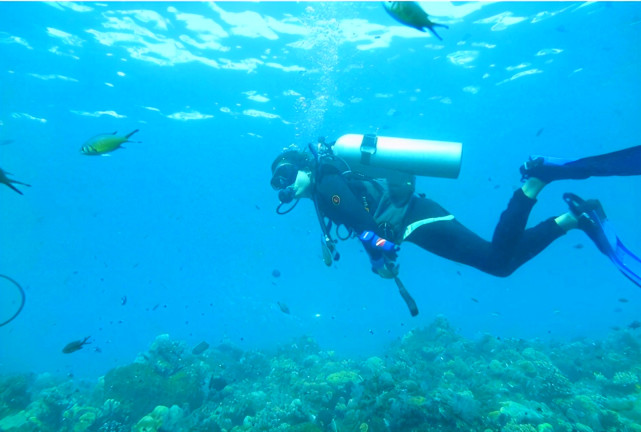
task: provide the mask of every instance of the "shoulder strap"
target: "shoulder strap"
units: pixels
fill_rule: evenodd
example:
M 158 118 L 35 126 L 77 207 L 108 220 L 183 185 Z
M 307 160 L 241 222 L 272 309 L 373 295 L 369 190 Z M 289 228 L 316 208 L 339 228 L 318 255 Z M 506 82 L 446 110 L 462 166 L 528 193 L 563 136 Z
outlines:
M 337 261 L 340 259 L 340 255 L 336 248 L 336 241 L 332 239 L 329 232 L 331 228 L 325 222 L 323 215 L 319 208 L 315 194 L 314 193 L 313 200 L 316 213 L 318 218 L 322 233 L 321 245 L 323 260 L 327 266 L 332 266 L 333 261 Z
M 314 171 L 312 187 L 312 199 L 317 217 L 320 225 L 322 234 L 321 245 L 323 260 L 327 266 L 331 266 L 333 262 L 340 260 L 340 255 L 336 248 L 337 241 L 331 238 L 330 232 L 331 222 L 327 223 L 318 205 L 316 185 L 320 178 L 329 171 L 335 173 L 343 173 L 340 169 L 340 160 L 331 153 L 327 153 L 321 156 L 314 152 L 317 162 L 314 167 Z

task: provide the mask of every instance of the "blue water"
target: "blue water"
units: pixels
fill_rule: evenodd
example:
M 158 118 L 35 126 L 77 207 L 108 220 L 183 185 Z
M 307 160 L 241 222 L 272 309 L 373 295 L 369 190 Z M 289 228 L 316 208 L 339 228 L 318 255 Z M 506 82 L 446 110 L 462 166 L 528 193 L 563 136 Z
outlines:
M 569 340 L 579 337 L 600 338 L 640 317 L 641 291 L 619 273 L 579 230 L 568 234 L 506 280 L 436 257 L 407 243 L 400 251 L 401 277 L 421 309 L 419 317 L 411 318 L 393 283 L 371 273 L 366 255 L 355 240 L 339 244 L 342 257 L 331 269 L 322 264 L 319 242 L 320 232 L 311 202 L 302 202 L 290 215 L 276 215 L 277 196 L 269 186 L 271 162 L 281 149 L 293 143 L 302 147 L 322 134 L 332 140 L 348 132 L 463 142 L 464 156 L 459 179 L 419 178 L 418 189 L 439 202 L 467 226 L 488 239 L 513 190 L 520 186 L 518 167 L 531 153 L 572 158 L 612 151 L 640 143 L 641 120 L 641 3 L 537 3 L 424 3 L 433 20 L 451 27 L 438 30 L 444 41 L 396 23 L 378 3 L 153 3 L 4 3 L 0 4 L 0 167 L 33 187 L 18 186 L 24 197 L 0 184 L 0 272 L 22 283 L 28 299 L 20 317 L 0 330 L 0 369 L 97 377 L 116 366 L 128 364 L 161 333 L 192 344 L 229 342 L 244 349 L 272 347 L 310 334 L 325 348 L 356 357 L 377 353 L 393 341 L 443 315 L 467 338 L 488 333 L 500 337 Z M 633 250 L 641 251 L 639 179 L 630 177 L 554 183 L 541 194 L 530 223 L 565 212 L 561 194 L 568 191 L 600 200 L 622 240 Z M 78 152 L 84 141 L 97 134 L 135 131 L 134 141 L 107 157 L 86 157 Z M 0 321 L 13 314 L 19 297 L 11 285 L 0 279 Z M 60 352 L 68 342 L 90 336 L 92 344 L 70 355 Z M 292 314 L 283 314 L 276 302 L 286 303 Z

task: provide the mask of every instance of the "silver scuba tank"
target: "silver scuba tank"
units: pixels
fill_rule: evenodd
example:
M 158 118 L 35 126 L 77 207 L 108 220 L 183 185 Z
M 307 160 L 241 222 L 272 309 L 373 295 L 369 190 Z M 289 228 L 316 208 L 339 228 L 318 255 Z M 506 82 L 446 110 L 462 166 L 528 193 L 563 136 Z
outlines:
M 365 134 L 346 134 L 337 139 L 332 148 L 334 154 L 344 160 L 350 167 L 352 171 L 376 178 L 392 178 L 401 173 L 410 175 L 451 178 L 457 178 L 460 171 L 462 148 L 462 143 L 454 142 L 388 137 Z

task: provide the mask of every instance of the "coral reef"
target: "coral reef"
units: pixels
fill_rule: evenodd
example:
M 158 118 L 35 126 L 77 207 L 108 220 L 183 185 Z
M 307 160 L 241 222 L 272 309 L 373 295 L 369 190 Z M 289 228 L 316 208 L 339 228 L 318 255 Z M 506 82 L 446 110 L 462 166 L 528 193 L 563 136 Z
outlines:
M 362 359 L 339 358 L 334 352 L 322 350 L 313 339 L 304 336 L 272 352 L 244 351 L 229 345 L 218 345 L 194 356 L 184 343 L 161 334 L 134 363 L 113 369 L 91 386 L 65 378 L 28 374 L 0 377 L 0 432 L 265 432 L 404 432 L 465 430 L 475 432 L 641 432 L 641 336 L 630 329 L 612 333 L 607 340 L 544 344 L 539 341 L 503 340 L 487 335 L 475 340 L 463 339 L 442 316 L 427 327 L 411 331 L 381 355 Z

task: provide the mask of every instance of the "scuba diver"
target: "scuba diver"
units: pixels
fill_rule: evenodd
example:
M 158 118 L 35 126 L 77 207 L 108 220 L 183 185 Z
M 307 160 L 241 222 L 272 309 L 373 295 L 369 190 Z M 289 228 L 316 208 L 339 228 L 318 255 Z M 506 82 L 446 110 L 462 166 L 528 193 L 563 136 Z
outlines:
M 272 163 L 271 187 L 279 191 L 278 215 L 292 210 L 301 198 L 310 198 L 314 203 L 323 234 L 323 256 L 327 266 L 340 257 L 335 248 L 337 241 L 330 236 L 330 229 L 335 225 L 336 237 L 342 240 L 352 237 L 358 237 L 369 257 L 372 271 L 384 278 L 395 279 L 414 316 L 418 311 L 398 278 L 397 253 L 402 242 L 407 241 L 442 257 L 499 277 L 506 277 L 570 230 L 579 229 L 585 232 L 602 252 L 607 255 L 622 273 L 641 287 L 641 261 L 625 247 L 614 233 L 598 200 L 584 200 L 570 192 L 562 195 L 570 210 L 558 216 L 551 217 L 532 227 L 526 228 L 527 220 L 541 190 L 552 181 L 571 179 L 584 179 L 595 176 L 628 176 L 641 174 L 641 146 L 575 160 L 566 160 L 541 156 L 531 158 L 520 167 L 523 185 L 514 192 L 496 227 L 491 241 L 487 241 L 460 223 L 450 212 L 423 194 L 415 193 L 415 175 L 426 175 L 456 178 L 460 168 L 460 144 L 436 141 L 400 139 L 370 135 L 344 135 L 332 144 L 319 137 L 317 145 L 310 144 L 305 152 L 295 148 L 285 149 Z

